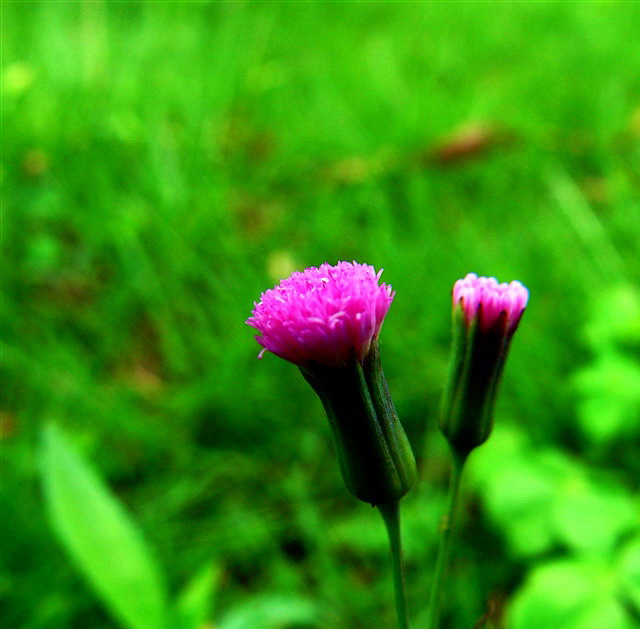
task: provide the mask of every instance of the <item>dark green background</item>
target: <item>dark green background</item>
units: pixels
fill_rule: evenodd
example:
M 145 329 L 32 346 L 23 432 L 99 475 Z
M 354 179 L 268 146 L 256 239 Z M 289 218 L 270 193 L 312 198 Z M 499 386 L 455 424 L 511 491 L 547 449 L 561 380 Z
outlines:
M 640 297 L 640 7 L 637 3 L 173 2 L 3 2 L 2 9 L 2 390 L 2 625 L 27 629 L 102 629 L 115 626 L 60 547 L 47 522 L 38 479 L 37 443 L 44 423 L 58 422 L 133 513 L 164 564 L 174 592 L 210 558 L 221 566 L 214 617 L 224 627 L 393 627 L 393 611 L 383 528 L 376 513 L 351 498 L 342 485 L 321 406 L 294 367 L 270 355 L 256 362 L 258 347 L 244 322 L 260 293 L 292 270 L 346 258 L 380 266 L 398 293 L 381 334 L 383 360 L 393 396 L 422 468 L 419 486 L 405 501 L 409 604 L 417 627 L 422 627 L 448 470 L 447 451 L 435 425 L 448 360 L 451 285 L 469 271 L 522 281 L 531 291 L 531 303 L 513 345 L 497 411 L 498 431 L 471 463 L 443 627 L 471 628 L 492 600 L 493 626 L 548 627 L 535 615 L 550 604 L 530 581 L 548 563 L 606 565 L 607 601 L 600 624 L 579 624 L 580 604 L 565 617 L 563 627 L 630 627 L 640 619 L 640 563 L 635 567 L 638 530 Z

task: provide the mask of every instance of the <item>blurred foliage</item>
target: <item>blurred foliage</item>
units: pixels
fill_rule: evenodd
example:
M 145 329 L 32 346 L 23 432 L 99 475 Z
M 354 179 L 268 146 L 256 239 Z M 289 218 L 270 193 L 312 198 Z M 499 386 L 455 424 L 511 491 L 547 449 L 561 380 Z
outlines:
M 633 439 L 640 424 L 640 319 L 640 289 L 635 286 L 623 286 L 607 292 L 596 301 L 592 320 L 586 330 L 587 339 L 594 355 L 592 363 L 579 370 L 574 377 L 575 386 L 580 398 L 578 405 L 578 414 L 582 430 L 591 441 L 604 445 L 614 440 Z
M 53 507 L 37 479 L 61 483 L 64 472 L 39 446 L 44 425 L 59 424 L 73 465 L 87 466 L 100 508 L 120 513 L 114 523 L 159 558 L 171 601 L 178 600 L 175 624 L 212 616 L 219 627 L 393 627 L 393 616 L 384 532 L 377 515 L 351 499 L 341 483 L 321 407 L 293 367 L 272 357 L 256 362 L 257 346 L 244 322 L 258 294 L 295 268 L 353 258 L 380 266 L 398 293 L 381 336 L 384 365 L 398 410 L 420 460 L 421 482 L 404 502 L 410 605 L 416 628 L 422 626 L 449 461 L 435 421 L 448 358 L 450 287 L 468 271 L 523 281 L 533 295 L 508 361 L 492 439 L 473 456 L 442 628 L 471 628 L 483 615 L 487 626 L 521 629 L 624 627 L 640 622 L 638 483 L 640 476 L 640 325 L 638 288 L 640 271 L 640 6 L 634 3 L 166 3 L 106 2 L 4 2 L 2 8 L 2 368 L 1 625 L 25 629 L 112 628 L 114 622 L 77 569 L 91 558 L 68 533 L 70 513 Z
M 80 569 L 124 626 L 133 629 L 157 629 L 163 626 L 168 615 L 165 593 L 159 569 L 135 525 L 81 459 L 74 453 L 58 430 L 51 426 L 46 430 L 42 456 L 44 491 L 53 528 Z

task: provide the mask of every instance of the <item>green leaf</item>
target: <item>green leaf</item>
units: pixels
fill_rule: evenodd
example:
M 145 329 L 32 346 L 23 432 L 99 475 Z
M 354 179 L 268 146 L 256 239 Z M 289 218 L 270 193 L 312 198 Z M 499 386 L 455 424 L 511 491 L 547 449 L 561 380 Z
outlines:
M 219 629 L 265 629 L 283 629 L 299 625 L 318 625 L 318 612 L 314 603 L 308 599 L 294 596 L 270 595 L 265 595 L 259 598 L 255 597 L 233 608 L 219 623 Z
M 615 581 L 604 566 L 567 560 L 543 565 L 533 571 L 524 585 L 516 595 L 511 606 L 509 628 L 514 629 L 604 629 L 631 629 L 631 620 L 615 596 Z
M 623 588 L 623 592 L 632 601 L 635 606 L 637 611 L 640 612 L 640 536 L 635 538 L 624 547 L 621 553 L 618 567 L 618 571 Z
M 553 545 L 552 528 L 550 520 L 549 505 L 553 500 L 555 492 L 555 474 L 541 463 L 534 467 L 528 460 L 514 460 L 509 468 L 508 473 L 494 481 L 491 492 L 487 496 L 487 506 L 494 516 L 505 528 L 509 542 L 514 552 L 524 555 L 530 555 L 542 552 Z
M 578 403 L 578 414 L 581 426 L 587 437 L 598 444 L 623 435 L 633 435 L 640 417 L 640 369 L 636 361 L 621 354 L 613 353 L 605 353 L 590 365 L 575 374 L 573 381 L 575 387 L 581 398 Z
M 640 292 L 635 285 L 624 284 L 613 288 L 598 296 L 592 307 L 592 316 L 590 322 L 585 331 L 591 346 L 597 352 L 614 348 L 618 350 L 638 349 L 640 345 Z
M 212 602 L 220 570 L 209 563 L 189 582 L 179 597 L 175 610 L 176 626 L 180 629 L 201 629 L 210 618 L 212 611 Z
M 480 487 L 488 511 L 492 518 L 502 529 L 508 543 L 514 553 L 523 556 L 532 556 L 546 551 L 556 544 L 552 509 L 557 493 L 558 480 L 566 473 L 567 461 L 557 453 L 550 451 L 532 451 L 516 432 L 501 428 L 496 430 L 495 446 L 491 441 L 480 450 L 471 468 L 472 478 Z
M 638 520 L 637 508 L 633 500 L 623 489 L 602 483 L 590 482 L 581 475 L 575 474 L 558 485 L 559 493 L 555 500 L 554 523 L 559 537 L 572 548 L 580 552 L 591 551 L 599 552 L 603 556 L 607 556 L 623 533 L 635 527 Z
M 58 428 L 52 425 L 44 430 L 42 458 L 42 477 L 46 503 L 53 528 L 73 560 L 105 605 L 122 626 L 128 629 L 162 629 L 165 625 L 165 593 L 159 568 L 134 522 L 89 465 L 78 455 Z
M 541 450 L 500 437 L 506 433 L 497 430 L 497 445 L 487 444 L 471 467 L 472 478 L 479 486 L 489 514 L 501 528 L 513 552 L 518 555 L 529 556 L 540 554 L 560 544 L 580 552 L 594 553 L 604 557 L 610 556 L 612 550 L 622 535 L 634 528 L 638 520 L 638 508 L 633 499 L 625 489 L 591 476 L 580 463 L 567 457 L 559 451 L 550 449 Z

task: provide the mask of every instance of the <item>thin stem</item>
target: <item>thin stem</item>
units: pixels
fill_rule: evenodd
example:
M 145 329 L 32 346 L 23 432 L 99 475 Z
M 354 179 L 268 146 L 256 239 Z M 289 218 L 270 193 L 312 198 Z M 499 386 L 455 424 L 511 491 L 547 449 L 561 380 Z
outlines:
M 447 512 L 442 520 L 435 572 L 430 595 L 428 623 L 428 629 L 438 629 L 440 601 L 446 577 L 446 571 L 448 566 L 457 511 L 459 494 L 463 469 L 467 456 L 461 456 L 453 452 L 453 464 L 451 472 L 447 503 Z
M 405 587 L 401 542 L 399 507 L 399 502 L 397 501 L 392 503 L 377 505 L 383 518 L 387 529 L 389 539 L 394 588 L 396 611 L 397 615 L 398 629 L 409 629 L 409 624 L 407 615 Z

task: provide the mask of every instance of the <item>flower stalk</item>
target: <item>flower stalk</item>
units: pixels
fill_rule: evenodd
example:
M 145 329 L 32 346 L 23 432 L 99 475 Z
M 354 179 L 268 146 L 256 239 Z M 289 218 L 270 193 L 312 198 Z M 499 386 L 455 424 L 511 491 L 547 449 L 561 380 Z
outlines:
M 446 572 L 449 562 L 458 510 L 459 497 L 463 471 L 467 457 L 462 457 L 453 453 L 453 462 L 450 475 L 446 512 L 441 521 L 439 535 L 439 541 L 436 559 L 436 563 L 429 601 L 427 629 L 437 629 L 439 621 L 440 603 L 446 579 Z
M 410 629 L 406 603 L 406 593 L 401 540 L 399 501 L 378 505 L 378 508 L 383 518 L 387 531 L 389 540 L 394 589 L 397 623 L 398 629 Z

